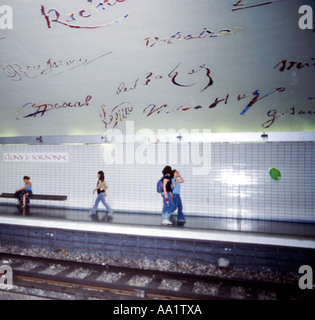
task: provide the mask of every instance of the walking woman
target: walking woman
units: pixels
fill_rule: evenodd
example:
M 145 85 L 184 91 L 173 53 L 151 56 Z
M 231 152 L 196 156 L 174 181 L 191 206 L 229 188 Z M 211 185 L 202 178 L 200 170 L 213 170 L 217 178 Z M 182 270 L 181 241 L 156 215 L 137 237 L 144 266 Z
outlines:
M 108 187 L 106 182 L 105 181 L 104 173 L 103 171 L 99 171 L 98 174 L 98 181 L 97 186 L 93 191 L 93 195 L 97 190 L 98 195 L 95 201 L 95 203 L 91 211 L 92 214 L 96 214 L 96 212 L 98 208 L 99 202 L 102 202 L 108 212 L 108 215 L 112 215 L 113 213 L 113 211 L 107 203 L 105 199 L 106 195 L 106 190 Z
M 171 181 L 172 169 L 170 166 L 166 166 L 162 171 L 163 175 L 162 181 L 163 189 L 162 195 L 163 199 L 163 203 L 162 220 L 161 224 L 164 225 L 172 225 L 172 223 L 170 220 L 171 215 L 175 208 L 175 204 L 173 200 L 172 190 L 171 185 Z
M 18 205 L 21 205 L 22 208 L 26 208 L 25 207 L 30 205 L 30 198 L 32 195 L 32 184 L 30 181 L 30 177 L 26 176 L 23 177 L 23 178 L 25 185 L 24 187 L 16 191 L 14 196 L 18 199 Z

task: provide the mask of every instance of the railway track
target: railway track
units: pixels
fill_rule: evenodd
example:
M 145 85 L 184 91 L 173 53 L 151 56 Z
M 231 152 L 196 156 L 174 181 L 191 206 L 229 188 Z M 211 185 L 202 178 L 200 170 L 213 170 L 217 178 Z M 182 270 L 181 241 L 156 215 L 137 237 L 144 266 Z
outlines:
M 42 258 L 0 253 L 0 265 L 9 264 L 13 270 L 13 287 L 10 292 L 27 294 L 37 297 L 55 299 L 86 299 L 135 300 L 139 299 L 154 300 L 164 299 L 173 300 L 253 300 L 262 299 L 267 297 L 277 300 L 287 300 L 291 299 L 306 300 L 310 298 L 307 290 L 300 290 L 297 285 L 221 278 L 211 276 L 160 271 L 154 270 L 146 270 L 123 267 Z

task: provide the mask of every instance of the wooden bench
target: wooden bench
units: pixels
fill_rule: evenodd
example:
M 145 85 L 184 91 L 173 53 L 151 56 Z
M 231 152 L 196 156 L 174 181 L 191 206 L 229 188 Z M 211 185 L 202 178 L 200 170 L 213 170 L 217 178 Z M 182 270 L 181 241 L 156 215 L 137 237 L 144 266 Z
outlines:
M 67 196 L 59 195 L 44 195 L 34 194 L 29 198 L 32 200 L 46 200 L 59 201 L 63 201 L 67 200 Z M 0 198 L 9 198 L 14 199 L 14 193 L 2 193 L 0 196 Z

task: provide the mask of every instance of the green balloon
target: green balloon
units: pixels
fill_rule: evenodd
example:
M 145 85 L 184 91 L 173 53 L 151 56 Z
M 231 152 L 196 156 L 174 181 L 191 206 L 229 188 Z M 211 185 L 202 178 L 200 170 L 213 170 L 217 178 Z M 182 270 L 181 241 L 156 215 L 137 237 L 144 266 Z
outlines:
M 273 168 L 269 170 L 269 173 L 271 177 L 275 180 L 277 180 L 277 181 L 281 179 L 281 174 L 279 170 L 275 168 Z

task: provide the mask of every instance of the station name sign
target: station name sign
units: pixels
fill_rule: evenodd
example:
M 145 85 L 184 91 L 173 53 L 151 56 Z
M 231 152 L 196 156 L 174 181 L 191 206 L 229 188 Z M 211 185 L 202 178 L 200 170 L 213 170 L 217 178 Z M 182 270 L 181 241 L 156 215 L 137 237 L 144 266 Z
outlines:
M 69 162 L 69 154 L 67 153 L 53 153 L 47 152 L 45 153 L 4 153 L 3 157 L 3 161 L 6 162 L 46 162 L 44 163 L 50 162 L 65 163 Z

